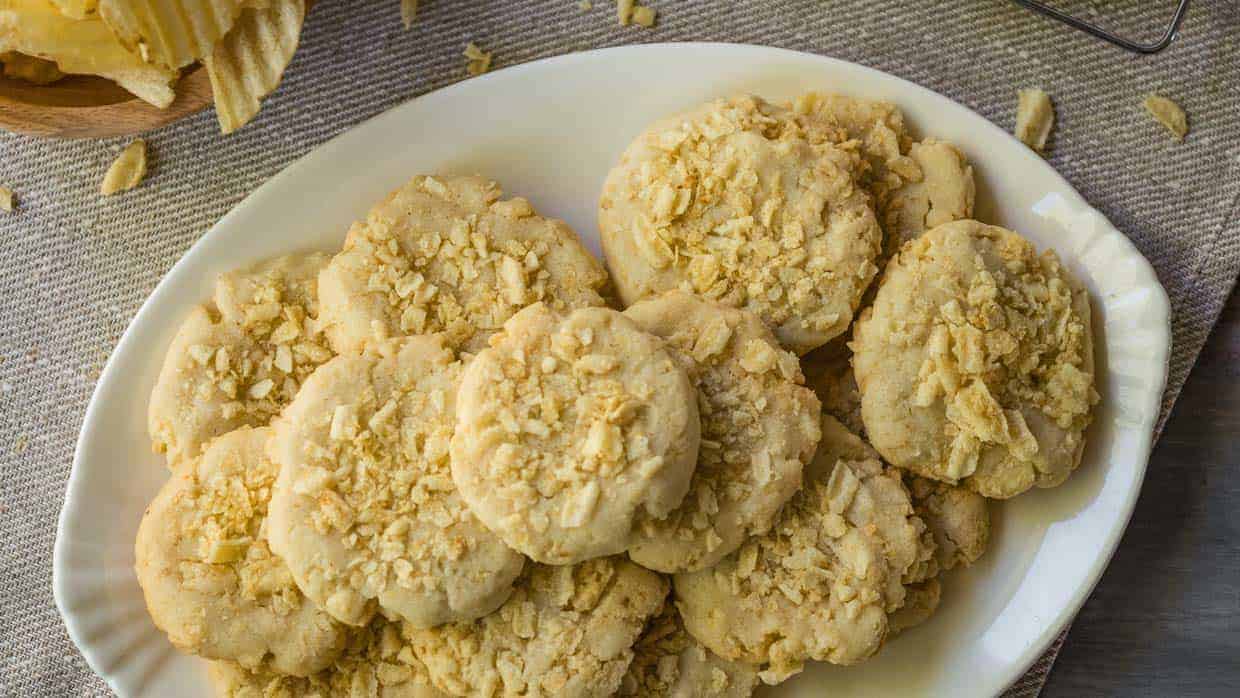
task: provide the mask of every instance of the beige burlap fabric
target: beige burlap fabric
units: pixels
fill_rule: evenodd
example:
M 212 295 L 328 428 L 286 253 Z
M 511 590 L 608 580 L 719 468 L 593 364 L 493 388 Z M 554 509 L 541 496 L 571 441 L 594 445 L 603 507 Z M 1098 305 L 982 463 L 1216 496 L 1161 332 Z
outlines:
M 700 40 L 759 43 L 808 51 L 866 64 L 927 86 L 1010 128 L 1017 87 L 1039 85 L 1054 95 L 1060 116 L 1049 160 L 1153 261 L 1173 303 L 1175 347 L 1164 411 L 1170 407 L 1235 280 L 1240 261 L 1237 201 L 1240 194 L 1240 95 L 1235 88 L 1240 12 L 1231 0 L 1195 1 L 1177 44 L 1157 57 L 1134 57 L 1030 14 L 1003 0 L 649 0 L 661 12 L 656 30 L 617 27 L 611 2 L 596 0 L 592 11 L 580 11 L 577 0 L 423 0 L 421 19 L 410 32 L 401 28 L 396 0 L 320 0 L 311 14 L 296 60 L 256 123 L 227 139 L 220 139 L 210 111 L 148 135 L 154 163 L 147 182 L 130 194 L 105 200 L 95 193 L 100 176 L 122 142 L 55 142 L 0 135 L 0 183 L 18 192 L 18 212 L 0 216 L 0 526 L 5 538 L 0 550 L 0 695 L 79 696 L 108 693 L 68 640 L 51 598 L 51 558 L 54 530 L 78 430 L 99 367 L 150 290 L 200 234 L 261 182 L 333 135 L 389 107 L 465 77 L 461 49 L 470 39 L 495 52 L 497 68 L 568 52 L 634 42 Z M 1151 89 L 1177 99 L 1191 114 L 1192 134 L 1180 145 L 1146 123 L 1137 103 Z M 1083 4 L 1133 30 L 1155 26 L 1169 14 L 1174 0 Z M 1009 693 L 1016 696 L 1036 696 L 1057 651 L 1058 643 Z

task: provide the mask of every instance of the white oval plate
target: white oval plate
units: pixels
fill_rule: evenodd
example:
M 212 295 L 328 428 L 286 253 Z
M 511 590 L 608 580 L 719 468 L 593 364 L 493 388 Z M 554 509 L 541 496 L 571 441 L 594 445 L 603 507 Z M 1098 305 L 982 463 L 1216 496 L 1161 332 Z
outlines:
M 566 219 L 597 254 L 595 204 L 605 175 L 624 147 L 647 123 L 713 97 L 747 91 L 780 101 L 812 88 L 896 101 L 919 131 L 955 142 L 973 162 L 979 183 L 978 218 L 1019 230 L 1041 246 L 1052 246 L 1089 287 L 1094 300 L 1101 402 L 1081 469 L 1061 488 L 1028 493 L 994 506 L 992 547 L 976 566 L 947 578 L 941 610 L 927 623 L 895 639 L 874 659 L 856 667 L 815 666 L 772 692 L 781 695 L 994 695 L 1021 675 L 1072 618 L 1102 573 L 1127 523 L 1141 485 L 1165 382 L 1170 341 L 1168 300 L 1151 267 L 1135 248 L 1040 158 L 999 128 L 945 97 L 882 72 L 824 57 L 762 47 L 716 44 L 675 44 L 617 48 L 565 56 L 501 70 L 409 101 L 322 145 L 259 188 L 219 222 L 172 268 L 137 314 L 102 373 L 85 418 L 59 524 L 54 563 L 55 596 L 69 632 L 90 665 L 120 696 L 209 696 L 202 661 L 177 654 L 150 622 L 134 574 L 132 544 L 143 510 L 167 476 L 162 459 L 151 454 L 145 427 L 145 406 L 166 346 L 189 308 L 209 297 L 217 273 L 294 250 L 338 248 L 348 224 L 415 172 L 481 173 L 499 180 L 508 193 L 528 196 L 541 212 Z

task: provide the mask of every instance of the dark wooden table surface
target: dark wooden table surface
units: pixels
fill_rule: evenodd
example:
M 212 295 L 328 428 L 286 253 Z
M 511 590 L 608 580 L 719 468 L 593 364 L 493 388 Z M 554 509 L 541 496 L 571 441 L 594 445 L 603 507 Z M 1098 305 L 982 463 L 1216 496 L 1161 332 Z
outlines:
M 1134 516 L 1108 570 L 1078 616 L 1042 695 L 1046 698 L 1089 696 L 1240 696 L 1240 295 L 1233 294 L 1187 383 L 1154 452 Z

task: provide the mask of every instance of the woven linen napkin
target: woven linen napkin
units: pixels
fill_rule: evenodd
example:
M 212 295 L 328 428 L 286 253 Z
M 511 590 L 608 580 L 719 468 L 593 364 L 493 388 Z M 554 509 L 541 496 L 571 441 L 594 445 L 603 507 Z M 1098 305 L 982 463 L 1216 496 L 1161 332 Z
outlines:
M 1173 302 L 1174 352 L 1160 427 L 1235 281 L 1240 262 L 1237 205 L 1240 188 L 1240 141 L 1237 137 L 1237 4 L 1223 0 L 1194 2 L 1177 44 L 1155 57 L 1132 56 L 1018 8 L 1006 0 L 645 0 L 659 11 L 657 28 L 618 27 L 613 2 L 599 0 L 587 11 L 575 0 L 425 0 L 416 26 L 403 30 L 396 0 L 320 0 L 310 14 L 298 56 L 255 123 L 224 140 L 210 110 L 148 135 L 152 159 L 150 175 L 138 190 L 105 200 L 96 193 L 101 175 L 124 141 L 50 141 L 0 134 L 0 183 L 17 192 L 18 210 L 0 217 L 0 526 L 5 536 L 0 551 L 0 695 L 77 696 L 108 694 L 66 636 L 51 594 L 51 548 L 77 433 L 99 369 L 137 309 L 162 276 L 206 229 L 259 184 L 328 138 L 407 99 L 465 78 L 462 50 L 469 40 L 496 54 L 494 69 L 569 52 L 628 43 L 693 40 L 756 43 L 809 51 L 872 66 L 936 90 L 1010 129 L 1018 87 L 1041 86 L 1054 96 L 1059 116 L 1049 161 L 1151 259 Z M 1177 144 L 1141 113 L 1139 99 L 1149 91 L 1163 92 L 1187 108 L 1193 132 Z M 1155 27 L 1170 15 L 1174 1 L 1150 0 L 1116 8 L 1116 23 L 1134 29 Z M 1059 648 L 1058 641 L 1007 694 L 1036 697 Z

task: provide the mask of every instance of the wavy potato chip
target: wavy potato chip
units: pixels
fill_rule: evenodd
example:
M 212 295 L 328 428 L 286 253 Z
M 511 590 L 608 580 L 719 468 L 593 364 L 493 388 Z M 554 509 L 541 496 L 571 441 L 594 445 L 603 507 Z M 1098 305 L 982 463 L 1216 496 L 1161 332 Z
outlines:
M 246 8 L 228 34 L 204 60 L 212 86 L 218 121 L 222 132 L 228 134 L 249 122 L 261 109 L 261 100 L 276 88 L 298 45 L 306 7 L 305 0 L 274 0 L 268 8 Z
M 167 107 L 175 97 L 172 86 L 178 76 L 173 71 L 146 63 L 122 46 L 102 20 L 95 18 L 78 20 L 63 16 L 49 0 L 0 0 L 0 52 L 12 51 L 54 62 L 63 73 L 97 75 L 110 79 L 138 97 L 160 108 Z
M 121 42 L 148 61 L 173 69 L 179 68 L 204 58 L 210 54 L 213 48 L 229 31 L 245 7 L 265 7 L 270 3 L 266 0 L 99 0 L 99 13 Z
M 51 0 L 52 3 L 61 14 L 67 17 L 75 19 L 85 19 L 95 14 L 98 6 L 98 0 Z
M 0 54 L 0 63 L 3 63 L 3 73 L 5 77 L 20 79 L 34 84 L 41 85 L 54 83 L 64 77 L 64 73 L 60 71 L 54 62 L 26 55 L 13 51 Z

